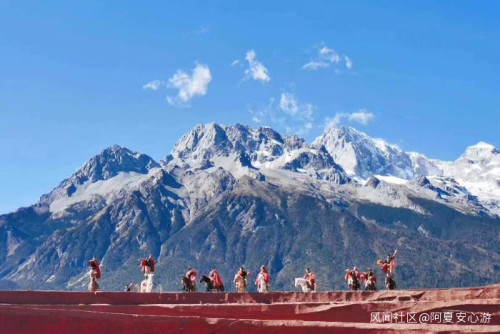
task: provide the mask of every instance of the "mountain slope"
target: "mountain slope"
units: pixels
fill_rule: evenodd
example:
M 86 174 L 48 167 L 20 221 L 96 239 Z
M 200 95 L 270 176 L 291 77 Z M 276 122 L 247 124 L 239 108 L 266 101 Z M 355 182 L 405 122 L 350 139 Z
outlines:
M 121 289 L 124 285 L 141 279 L 138 268 L 139 258 L 152 253 L 158 260 L 157 282 L 165 289 L 179 290 L 179 278 L 190 265 L 206 274 L 214 265 L 225 279 L 227 287 L 238 266 L 244 265 L 254 273 L 261 264 L 267 265 L 271 272 L 273 289 L 293 290 L 292 278 L 303 273 L 304 267 L 312 267 L 323 290 L 344 288 L 343 270 L 354 265 L 364 269 L 374 266 L 374 261 L 397 247 L 400 251 L 397 279 L 399 287 L 441 287 L 481 285 L 500 281 L 500 219 L 492 206 L 487 206 L 451 175 L 456 172 L 433 161 L 427 172 L 438 165 L 445 175 L 420 176 L 409 180 L 401 178 L 401 171 L 415 172 L 413 159 L 419 156 L 387 149 L 387 156 L 373 149 L 356 151 L 369 166 L 379 166 L 374 170 L 390 172 L 389 160 L 404 157 L 392 171 L 395 175 L 372 175 L 366 182 L 350 178 L 338 162 L 319 141 L 309 145 L 302 138 L 282 136 L 270 128 L 251 128 L 240 125 L 228 127 L 216 124 L 197 126 L 180 140 L 162 165 L 148 157 L 117 146 L 104 150 L 34 205 L 0 217 L 0 288 L 84 289 L 88 281 L 86 263 L 94 255 L 102 260 L 103 278 L 101 284 L 104 289 Z M 498 152 L 491 148 L 470 151 L 455 163 L 489 168 L 495 174 Z M 472 167 L 466 175 L 469 179 L 473 170 L 481 183 L 491 180 Z M 364 135 L 360 137 L 367 146 L 371 139 Z M 498 205 L 494 197 L 489 204 Z M 388 161 L 378 160 L 383 155 Z
M 155 168 L 160 167 L 160 164 L 147 155 L 134 152 L 122 147 L 115 145 L 104 150 L 86 163 L 71 176 L 54 189 L 48 194 L 42 196 L 38 204 L 40 206 L 48 206 L 51 212 L 61 211 L 72 204 L 84 201 L 97 201 L 102 200 L 116 189 L 124 188 L 127 184 L 140 182 L 148 172 Z

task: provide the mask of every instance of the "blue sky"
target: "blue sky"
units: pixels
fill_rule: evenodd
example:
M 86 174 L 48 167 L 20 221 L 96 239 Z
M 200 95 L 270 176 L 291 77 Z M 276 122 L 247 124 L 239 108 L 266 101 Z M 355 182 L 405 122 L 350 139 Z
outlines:
M 500 36 L 499 3 L 495 1 L 418 1 L 413 2 L 365 1 L 171 1 L 6 1 L 0 5 L 0 214 L 35 202 L 40 195 L 49 191 L 91 157 L 106 147 L 119 144 L 160 159 L 167 155 L 181 135 L 200 122 L 240 123 L 254 126 L 269 125 L 283 133 L 299 133 L 310 141 L 319 135 L 328 121 L 353 126 L 375 137 L 382 138 L 409 151 L 418 151 L 432 158 L 454 160 L 470 145 L 482 140 L 500 146 Z

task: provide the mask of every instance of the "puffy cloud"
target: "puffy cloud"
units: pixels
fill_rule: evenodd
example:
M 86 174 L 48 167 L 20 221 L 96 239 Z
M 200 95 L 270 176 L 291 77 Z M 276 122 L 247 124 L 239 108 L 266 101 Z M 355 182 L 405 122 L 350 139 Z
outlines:
M 336 50 L 328 48 L 328 47 L 324 45 L 318 48 L 316 57 L 309 62 L 303 65 L 303 69 L 312 71 L 320 69 L 329 67 L 332 65 L 339 65 L 343 63 L 348 70 L 352 69 L 353 65 L 352 60 L 348 56 L 339 54 Z
M 361 109 L 357 111 L 350 113 L 338 113 L 332 118 L 326 118 L 325 122 L 327 127 L 336 127 L 341 123 L 344 118 L 351 122 L 355 122 L 364 125 L 368 125 L 369 122 L 375 117 L 373 113 L 365 109 Z
M 159 88 L 165 83 L 159 80 L 154 80 L 150 82 L 149 82 L 144 85 L 143 86 L 143 90 L 151 90 L 155 91 L 159 89 Z
M 246 78 L 251 78 L 258 81 L 267 82 L 271 80 L 268 70 L 261 62 L 257 60 L 256 54 L 254 50 L 247 51 L 245 59 L 247 60 L 249 67 L 245 70 L 245 74 Z
M 167 86 L 169 88 L 178 89 L 177 96 L 173 97 L 171 96 L 167 96 L 167 102 L 172 105 L 183 105 L 190 101 L 194 96 L 203 96 L 207 94 L 208 86 L 212 79 L 211 73 L 209 67 L 203 64 L 196 64 L 192 71 L 191 75 L 179 69 L 168 81 Z
M 359 110 L 359 111 L 351 113 L 348 117 L 349 121 L 351 121 L 359 123 L 363 125 L 367 125 L 374 117 L 374 113 L 369 112 L 365 109 L 364 109 Z

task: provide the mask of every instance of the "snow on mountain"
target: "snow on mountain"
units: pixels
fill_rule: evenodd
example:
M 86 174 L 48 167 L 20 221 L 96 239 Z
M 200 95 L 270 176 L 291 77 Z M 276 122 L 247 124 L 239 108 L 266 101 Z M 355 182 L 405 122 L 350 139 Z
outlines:
M 116 175 L 120 172 L 135 172 L 143 174 L 147 173 L 152 168 L 159 167 L 159 164 L 150 157 L 144 154 L 133 152 L 126 148 L 116 145 L 115 145 L 106 149 L 91 159 L 82 167 L 78 171 L 74 173 L 70 179 L 76 180 L 78 184 L 82 184 L 87 181 L 94 182 L 108 179 Z
M 324 133 L 313 142 L 313 145 L 323 145 L 337 163 L 342 166 L 347 173 L 352 176 L 357 175 L 365 180 L 374 175 L 381 175 L 394 176 L 405 179 L 409 179 L 414 178 L 417 174 L 413 166 L 412 160 L 410 156 L 397 147 L 389 144 L 379 139 L 374 139 L 350 127 L 327 127 Z
M 414 172 L 415 172 L 415 176 L 422 175 L 434 175 L 439 176 L 443 175 L 443 171 L 439 166 L 440 160 L 433 160 L 428 158 L 424 155 L 420 153 L 414 152 L 407 152 L 407 153 L 411 160 Z
M 159 170 L 159 168 L 152 168 L 147 175 L 135 172 L 120 172 L 115 176 L 106 180 L 99 180 L 95 182 L 87 182 L 77 187 L 75 191 L 69 196 L 59 196 L 54 198 L 49 205 L 51 212 L 55 213 L 65 209 L 73 204 L 84 201 L 98 200 L 102 199 L 105 202 L 111 201 L 113 196 L 118 196 L 120 191 L 129 191 L 137 188 L 149 177 Z
M 488 165 L 492 165 L 492 159 L 497 166 L 500 152 L 495 146 L 484 142 L 479 142 L 475 145 L 471 146 L 467 148 L 465 154 L 458 160 L 468 160 L 469 162 L 482 163 Z
M 478 284 L 498 280 L 495 270 L 499 265 L 497 236 L 499 227 L 500 203 L 496 190 L 499 166 L 498 149 L 483 143 L 471 147 L 455 163 L 431 160 L 417 153 L 408 153 L 350 128 L 329 129 L 311 145 L 298 136 L 283 136 L 268 127 L 252 128 L 241 125 L 227 126 L 212 123 L 198 125 L 181 139 L 161 166 L 148 156 L 117 146 L 104 150 L 34 205 L 0 217 L 0 287 L 81 289 L 85 286 L 87 260 L 95 255 L 101 259 L 105 273 L 102 283 L 105 288 L 119 289 L 136 274 L 138 256 L 153 254 L 158 260 L 161 284 L 170 289 L 178 289 L 178 274 L 188 266 L 195 266 L 203 273 L 214 265 L 227 277 L 243 264 L 256 268 L 264 263 L 271 268 L 277 289 L 289 289 L 289 279 L 307 264 L 314 263 L 323 281 L 338 289 L 344 280 L 341 274 L 351 260 L 368 267 L 376 257 L 384 255 L 384 245 L 397 245 L 406 255 L 402 259 L 403 286 L 430 285 L 440 282 L 445 286 Z M 489 200 L 475 194 L 474 186 L 488 185 Z M 426 273 L 414 272 L 415 265 L 446 268 Z M 351 178 L 344 169 L 351 170 Z
M 466 191 L 453 191 L 447 196 L 443 193 L 443 197 L 458 196 L 456 200 L 461 201 L 464 194 L 475 196 L 475 200 L 491 212 L 500 215 L 500 155 L 498 149 L 492 145 L 482 142 L 468 148 L 460 158 L 453 162 L 442 161 L 428 158 L 418 152 L 405 152 L 396 146 L 388 144 L 380 139 L 374 139 L 363 133 L 349 127 L 334 128 L 329 126 L 323 134 L 314 141 L 313 145 L 323 145 L 331 155 L 336 163 L 342 166 L 347 173 L 355 179 L 366 180 L 374 176 L 392 184 L 396 179 L 411 180 L 416 179 L 422 176 L 431 176 L 433 181 L 439 183 L 445 188 L 456 189 L 457 185 Z M 422 187 L 417 183 L 407 183 L 407 187 Z
M 443 170 L 444 175 L 454 177 L 460 183 L 467 187 L 473 194 L 487 198 L 500 198 L 500 152 L 495 146 L 482 142 L 467 148 L 464 154 L 453 163 L 447 162 L 441 163 L 440 166 Z
M 399 185 L 405 185 L 409 183 L 409 181 L 405 179 L 399 178 L 395 176 L 391 176 L 375 175 L 375 178 L 388 183 Z
M 482 209 L 500 215 L 500 164 L 498 151 L 494 146 L 484 143 L 471 146 L 455 163 L 429 159 L 423 155 L 415 152 L 408 153 L 379 139 L 374 139 L 352 128 L 329 128 L 310 145 L 303 139 L 296 136 L 283 136 L 269 127 L 253 128 L 241 125 L 226 126 L 213 123 L 198 125 L 180 139 L 162 167 L 151 158 L 118 146 L 110 147 L 91 159 L 81 168 L 47 195 L 42 196 L 38 205 L 59 216 L 65 216 L 65 210 L 81 203 L 92 203 L 96 208 L 103 207 L 125 193 L 142 188 L 148 181 L 161 173 L 161 168 L 168 172 L 176 171 L 177 179 L 184 187 L 175 192 L 186 200 L 184 204 L 193 212 L 224 190 L 199 192 L 205 182 L 218 189 L 217 183 L 230 176 L 236 179 L 247 177 L 262 181 L 269 175 L 279 175 L 279 181 L 285 184 L 296 184 L 297 180 L 309 184 L 315 189 L 319 188 L 326 189 L 321 183 L 313 184 L 312 179 L 321 180 L 338 185 L 349 183 L 351 179 L 344 170 L 348 171 L 357 183 L 364 184 L 366 179 L 373 177 L 372 184 L 382 182 L 389 186 L 380 189 L 387 190 L 393 186 L 409 189 L 407 193 L 398 196 L 399 200 L 394 202 L 394 195 L 385 195 L 384 205 L 411 206 L 410 200 L 401 200 L 408 192 L 460 207 L 470 207 L 474 210 Z M 354 190 L 354 194 L 361 199 L 382 203 L 371 186 L 366 195 Z M 296 179 L 294 174 L 271 172 L 274 170 L 284 170 L 309 177 Z M 427 176 L 425 183 L 420 176 Z M 220 169 L 230 174 L 219 173 Z M 192 189 L 191 184 L 198 184 Z M 234 184 L 234 179 L 228 183 Z
M 335 163 L 324 147 L 316 149 L 309 147 L 307 144 L 298 149 L 286 150 L 282 156 L 271 162 L 261 164 L 261 166 L 270 169 L 280 169 L 287 170 L 298 173 L 302 173 L 314 178 L 320 179 L 336 183 L 337 184 L 343 184 L 349 182 L 349 178 L 343 171 L 341 167 Z
M 476 196 L 480 202 L 492 212 L 496 212 L 500 216 L 500 152 L 495 146 L 480 141 L 478 144 L 468 147 L 463 155 L 453 162 L 437 162 L 438 166 L 442 169 L 444 176 L 455 179 L 461 186 L 466 188 L 472 195 Z
M 291 170 L 300 173 L 305 173 L 311 176 L 341 183 L 347 182 L 348 178 L 340 166 L 336 164 L 326 150 L 321 146 L 313 148 L 301 138 L 294 136 L 282 136 L 268 126 L 254 129 L 238 124 L 228 127 L 212 123 L 210 124 L 198 125 L 178 142 L 167 161 L 167 165 L 186 165 L 191 168 L 200 169 L 215 168 L 220 167 L 231 172 L 236 177 L 249 176 L 257 179 L 262 176 L 256 171 L 261 168 L 274 168 Z
M 232 148 L 232 146 L 228 139 L 225 131 L 222 126 L 215 123 L 211 123 L 209 124 L 198 124 L 188 133 L 182 137 L 173 150 L 171 155 L 174 159 L 178 159 L 191 165 L 199 165 L 208 160 L 214 156 L 227 156 Z
M 355 198 L 381 204 L 389 207 L 404 208 L 409 209 L 426 215 L 425 209 L 414 199 L 424 199 L 443 204 L 465 214 L 479 215 L 488 211 L 492 214 L 499 214 L 500 212 L 493 210 L 477 200 L 466 188 L 461 186 L 453 179 L 440 176 L 420 176 L 412 180 L 408 180 L 392 176 L 388 176 L 376 175 L 367 180 L 362 188 L 358 188 L 355 194 Z
M 394 177 L 380 176 L 374 176 L 367 181 L 363 187 L 354 188 L 353 197 L 360 201 L 378 204 L 387 207 L 406 209 L 416 212 L 420 214 L 425 214 L 425 209 L 411 198 L 412 193 L 407 185 L 407 180 Z
M 374 175 L 388 176 L 392 176 L 404 179 L 412 179 L 421 175 L 442 175 L 442 171 L 436 162 L 417 152 L 405 152 L 395 145 L 391 145 L 381 139 L 372 138 L 365 134 L 351 127 L 339 127 L 341 128 L 328 127 L 323 134 L 314 141 L 313 145 L 324 145 L 327 150 L 332 156 L 337 163 L 341 165 L 350 176 L 357 176 L 363 179 L 367 179 Z
M 228 127 L 214 123 L 197 125 L 176 144 L 171 154 L 171 159 L 177 160 L 176 163 L 180 161 L 189 165 L 198 167 L 203 165 L 209 160 L 216 156 L 228 156 L 232 154 L 239 154 L 243 153 L 249 156 L 251 164 L 258 165 L 273 160 L 282 155 L 284 151 L 290 144 L 300 148 L 305 143 L 303 139 L 287 140 L 278 133 L 268 127 L 263 127 L 254 129 L 238 124 Z

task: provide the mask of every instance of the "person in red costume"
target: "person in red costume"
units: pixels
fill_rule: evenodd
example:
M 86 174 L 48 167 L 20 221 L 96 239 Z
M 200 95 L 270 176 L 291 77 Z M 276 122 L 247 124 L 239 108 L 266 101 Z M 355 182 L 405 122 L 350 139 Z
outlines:
M 360 277 L 360 273 L 356 266 L 354 266 L 353 270 L 355 274 L 357 279 L 359 280 L 361 276 Z
M 215 268 L 212 268 L 212 269 L 209 274 L 209 277 L 214 287 L 217 291 L 224 291 L 224 287 L 221 276 L 220 275 Z
M 347 280 L 349 290 L 353 291 L 357 291 L 359 288 L 359 282 L 358 277 L 355 271 L 350 269 L 346 269 L 345 272 L 346 272 L 345 277 L 346 282 Z
M 101 277 L 101 272 L 100 265 L 96 257 L 93 257 L 93 259 L 89 260 L 90 274 L 89 272 L 90 278 L 90 282 L 88 286 L 89 291 L 91 292 L 95 292 L 99 290 L 99 286 L 97 282 Z
M 234 278 L 233 282 L 235 285 L 237 292 L 243 293 L 246 292 L 247 286 L 247 281 L 246 277 L 250 276 L 250 272 L 248 272 L 243 268 L 245 267 L 240 267 L 239 271 L 236 274 Z
M 387 275 L 388 274 L 389 264 L 388 264 L 385 262 L 381 260 L 377 260 L 377 264 L 384 273 L 385 274 Z
M 386 275 L 386 276 L 390 278 L 394 275 L 396 266 L 396 259 L 398 252 L 396 249 L 392 256 L 388 254 L 385 261 L 381 260 L 377 260 L 377 264 Z
M 396 264 L 396 259 L 398 252 L 396 249 L 392 256 L 389 253 L 385 261 L 379 260 L 378 259 L 377 264 L 386 275 L 385 282 L 386 287 L 388 290 L 392 290 L 396 288 L 396 283 L 394 279 L 393 278 L 395 272 Z
M 262 264 L 260 273 L 259 273 L 255 282 L 256 286 L 257 286 L 258 292 L 269 292 L 270 276 L 267 269 L 264 265 L 263 266 Z
M 188 291 L 196 291 L 196 283 L 197 273 L 195 269 L 193 268 L 189 268 L 184 277 L 188 284 L 187 289 L 188 287 Z
M 311 272 L 310 268 L 306 268 L 306 273 L 304 277 L 307 281 L 308 288 L 312 291 L 316 291 L 316 282 L 315 275 Z
M 149 274 L 154 274 L 155 270 L 155 262 L 153 257 L 151 253 L 148 258 L 142 259 L 141 260 L 141 269 L 142 273 L 146 276 Z
M 360 277 L 364 282 L 365 290 L 370 291 L 376 291 L 376 281 L 377 283 L 376 277 L 372 269 L 371 268 L 366 272 L 362 273 Z

